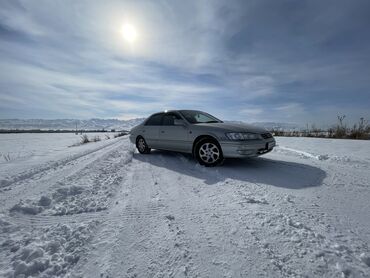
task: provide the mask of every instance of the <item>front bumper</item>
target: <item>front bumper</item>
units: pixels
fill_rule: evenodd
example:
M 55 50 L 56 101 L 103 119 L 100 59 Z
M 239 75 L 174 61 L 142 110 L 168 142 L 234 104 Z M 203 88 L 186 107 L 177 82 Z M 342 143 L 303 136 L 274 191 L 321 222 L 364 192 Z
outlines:
M 238 141 L 240 142 L 234 141 L 226 141 L 220 142 L 224 158 L 243 157 L 255 157 L 269 152 L 273 149 L 276 144 L 275 140 L 272 138 L 264 140 L 262 140 Z

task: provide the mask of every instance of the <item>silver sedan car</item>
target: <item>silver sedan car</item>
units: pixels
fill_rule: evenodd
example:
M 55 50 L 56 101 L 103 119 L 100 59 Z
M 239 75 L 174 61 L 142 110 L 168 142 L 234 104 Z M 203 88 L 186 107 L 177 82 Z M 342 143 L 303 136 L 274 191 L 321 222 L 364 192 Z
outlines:
M 255 157 L 269 152 L 275 147 L 275 140 L 272 135 L 264 129 L 246 124 L 232 123 L 224 122 L 209 114 L 204 112 L 192 110 L 173 110 L 153 114 L 141 124 L 133 128 L 130 133 L 130 141 L 134 143 L 141 154 L 149 154 L 152 148 L 156 149 L 190 153 L 196 158 L 201 165 L 210 166 L 215 166 L 221 163 L 225 158 L 244 157 Z

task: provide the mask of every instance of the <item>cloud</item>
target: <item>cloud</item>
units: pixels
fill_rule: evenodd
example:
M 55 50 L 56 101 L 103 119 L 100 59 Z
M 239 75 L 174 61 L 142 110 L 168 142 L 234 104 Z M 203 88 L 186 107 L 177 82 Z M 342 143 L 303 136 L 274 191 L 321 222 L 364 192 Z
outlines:
M 175 108 L 191 108 L 205 110 L 225 119 L 253 121 L 292 121 L 302 123 L 309 121 L 328 122 L 340 112 L 369 118 L 368 106 L 370 102 L 369 66 L 370 38 L 364 36 L 370 23 L 368 11 L 370 6 L 366 1 L 353 2 L 291 1 L 120 1 L 40 1 L 1 1 L 0 6 L 0 97 L 2 110 L 0 116 L 4 118 L 57 117 L 72 118 L 145 116 L 159 110 Z M 138 31 L 138 41 L 133 45 L 127 45 L 120 34 L 122 25 L 125 21 L 135 25 Z
M 262 121 L 264 120 L 264 116 L 265 110 L 264 112 L 263 108 L 259 108 L 255 107 L 256 108 L 249 108 L 243 109 L 239 111 L 239 115 L 249 122 Z

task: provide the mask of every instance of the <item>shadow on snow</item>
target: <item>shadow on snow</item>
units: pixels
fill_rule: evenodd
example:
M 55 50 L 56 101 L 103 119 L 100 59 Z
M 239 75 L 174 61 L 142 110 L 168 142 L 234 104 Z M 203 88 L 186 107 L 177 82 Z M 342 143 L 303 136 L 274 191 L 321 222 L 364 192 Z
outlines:
M 230 159 L 226 159 L 222 166 L 211 168 L 200 166 L 192 156 L 188 154 L 183 154 L 166 151 L 153 150 L 149 155 L 134 154 L 134 159 L 144 162 L 182 174 L 203 180 L 206 184 L 213 184 L 224 181 L 229 178 L 244 182 L 257 183 L 292 189 L 300 189 L 309 187 L 320 186 L 326 174 L 322 169 L 309 165 L 266 158 Z

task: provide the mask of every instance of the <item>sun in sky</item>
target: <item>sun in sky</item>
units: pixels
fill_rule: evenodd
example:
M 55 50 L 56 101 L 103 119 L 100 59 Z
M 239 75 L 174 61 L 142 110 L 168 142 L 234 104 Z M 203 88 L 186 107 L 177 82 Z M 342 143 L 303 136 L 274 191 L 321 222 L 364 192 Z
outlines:
M 124 39 L 129 43 L 133 43 L 137 40 L 137 36 L 138 36 L 137 30 L 134 25 L 130 24 L 131 23 L 127 23 L 122 26 L 122 34 Z

